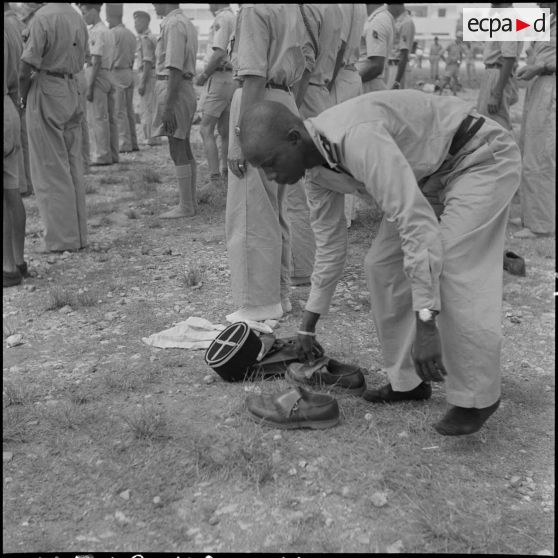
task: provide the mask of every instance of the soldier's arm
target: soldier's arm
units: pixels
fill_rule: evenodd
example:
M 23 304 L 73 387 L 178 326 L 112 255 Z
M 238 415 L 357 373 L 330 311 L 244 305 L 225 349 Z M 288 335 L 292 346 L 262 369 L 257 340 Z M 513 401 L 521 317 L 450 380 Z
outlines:
M 508 82 L 512 72 L 515 62 L 515 57 L 513 58 L 503 58 L 502 68 L 500 68 L 499 77 L 495 87 L 494 93 L 498 96 L 501 96 L 505 87 Z
M 31 74 L 34 69 L 31 65 L 23 61 L 20 62 L 19 79 L 19 90 L 22 101 L 24 106 L 25 106 L 28 94 L 31 84 Z M 14 100 L 16 106 L 19 106 L 19 100 Z
M 408 61 L 409 57 L 409 49 L 400 49 L 400 58 L 395 79 L 395 82 L 398 83 L 403 79 Z
M 382 75 L 384 69 L 385 61 L 385 57 L 381 56 L 373 56 L 368 58 L 360 64 L 359 73 L 361 77 L 363 83 L 369 81 Z
M 328 89 L 331 90 L 336 78 L 339 71 L 343 63 L 343 59 L 346 48 L 346 42 L 342 40 L 340 47 L 338 51 L 332 76 L 331 80 L 328 84 Z

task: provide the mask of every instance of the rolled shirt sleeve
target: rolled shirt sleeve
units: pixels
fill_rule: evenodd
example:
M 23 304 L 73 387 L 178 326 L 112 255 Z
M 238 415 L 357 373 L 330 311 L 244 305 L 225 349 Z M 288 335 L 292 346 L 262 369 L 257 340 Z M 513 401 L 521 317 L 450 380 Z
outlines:
M 35 68 L 40 69 L 42 64 L 43 54 L 47 39 L 46 31 L 41 20 L 36 18 L 32 20 L 28 29 L 28 36 L 21 58 L 21 60 Z
M 407 50 L 411 51 L 414 40 L 415 31 L 415 27 L 413 22 L 410 17 L 404 20 L 401 25 L 400 30 L 400 35 L 399 50 Z
M 216 27 L 217 29 L 214 35 L 213 40 L 212 48 L 214 49 L 218 48 L 226 52 L 231 36 L 234 31 L 233 22 L 234 24 L 233 18 L 226 17 L 225 15 L 218 15 L 216 19 Z
M 154 65 L 155 57 L 155 52 L 153 40 L 147 35 L 140 36 L 142 62 L 150 62 Z
M 391 48 L 391 30 L 387 25 L 383 25 L 382 22 L 378 21 L 379 18 L 375 18 L 365 29 L 366 56 L 369 58 L 375 56 L 386 57 Z
M 188 40 L 183 31 L 182 25 L 177 21 L 171 20 L 168 21 L 166 31 L 166 48 L 164 66 L 166 68 L 174 68 L 183 71 L 185 63 L 185 44 Z
M 237 49 L 238 76 L 251 75 L 267 78 L 268 72 L 268 57 L 269 43 L 271 39 L 269 30 L 265 20 L 255 7 L 249 6 L 244 6 L 238 15 L 240 28 L 240 34 L 235 38 L 238 44 Z

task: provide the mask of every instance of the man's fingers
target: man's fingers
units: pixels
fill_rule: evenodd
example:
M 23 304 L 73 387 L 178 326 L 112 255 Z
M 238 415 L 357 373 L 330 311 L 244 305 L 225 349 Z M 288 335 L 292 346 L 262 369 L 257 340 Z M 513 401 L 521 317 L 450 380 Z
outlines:
M 232 173 L 239 178 L 242 178 L 244 174 L 245 170 L 245 165 L 244 161 L 237 159 L 233 159 L 228 161 L 229 165 L 229 167 Z

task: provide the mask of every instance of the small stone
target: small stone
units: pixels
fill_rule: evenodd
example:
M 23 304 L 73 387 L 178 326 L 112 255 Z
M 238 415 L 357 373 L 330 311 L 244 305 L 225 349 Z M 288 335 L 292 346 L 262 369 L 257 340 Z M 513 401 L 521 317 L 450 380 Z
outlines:
M 297 474 L 297 472 L 296 467 L 295 469 L 294 467 L 289 469 L 288 474 L 291 476 L 293 476 Z
M 126 525 L 130 523 L 129 519 L 124 513 L 120 511 L 115 511 L 114 516 L 117 522 L 121 525 Z
M 3 462 L 5 463 L 11 461 L 13 457 L 13 453 L 11 452 L 3 452 Z
M 272 464 L 276 466 L 281 462 L 281 453 L 278 451 L 274 451 L 272 455 Z
M 330 527 L 334 522 L 334 521 L 331 517 L 327 517 L 325 520 L 325 525 L 326 527 Z
M 308 463 L 304 460 L 300 460 L 298 463 L 299 467 L 304 468 L 306 468 L 307 464 Z
M 519 485 L 521 481 L 521 477 L 517 476 L 512 476 L 510 480 L 510 486 L 515 487 L 519 486 Z
M 281 434 L 276 434 L 273 436 L 273 440 L 278 441 L 276 440 L 281 440 L 282 438 Z
M 403 542 L 400 540 L 398 540 L 392 544 L 387 546 L 386 548 L 386 552 L 389 553 L 402 553 L 404 548 Z
M 120 497 L 125 500 L 129 500 L 130 498 L 130 490 L 128 489 L 126 490 L 125 490 L 120 493 L 119 494 Z
M 373 419 L 373 415 L 371 413 L 367 413 L 364 415 L 364 419 L 367 421 L 372 421 Z
M 409 433 L 405 431 L 401 431 L 403 432 L 398 433 L 398 437 L 403 438 L 407 438 L 409 437 Z
M 350 489 L 348 486 L 344 486 L 341 491 L 341 495 L 346 498 L 347 497 L 350 495 Z
M 211 384 L 215 382 L 215 376 L 213 375 L 208 375 L 204 376 L 203 380 L 205 384 Z
M 370 542 L 370 537 L 367 535 L 360 535 L 357 537 L 357 541 L 361 544 L 368 545 Z
M 386 505 L 387 503 L 387 498 L 385 493 L 383 492 L 375 492 L 371 497 L 371 503 L 376 507 L 382 507 Z
M 209 518 L 208 523 L 211 525 L 216 525 L 220 520 L 218 516 L 214 514 Z
M 215 515 L 220 515 L 234 513 L 238 507 L 238 504 L 233 503 L 222 507 L 215 511 Z
M 13 334 L 15 335 L 10 335 L 6 340 L 7 347 L 9 348 L 17 346 L 23 344 L 23 335 L 21 334 Z
M 104 319 L 108 321 L 112 321 L 118 318 L 118 313 L 116 312 L 108 312 L 104 314 Z
M 34 285 L 27 285 L 24 287 L 26 291 L 33 292 L 36 290 L 36 286 Z
M 59 313 L 66 314 L 68 314 L 72 312 L 72 307 L 68 305 L 66 305 L 61 308 L 60 307 Z

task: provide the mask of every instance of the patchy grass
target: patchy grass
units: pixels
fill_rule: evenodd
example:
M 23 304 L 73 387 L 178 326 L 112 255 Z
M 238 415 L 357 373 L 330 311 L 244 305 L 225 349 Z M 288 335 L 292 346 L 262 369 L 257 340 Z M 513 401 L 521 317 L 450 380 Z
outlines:
M 141 407 L 140 410 L 128 415 L 122 415 L 122 420 L 127 424 L 135 439 L 142 440 L 152 440 L 168 438 L 167 425 L 168 420 L 164 410 L 151 406 L 147 405 Z
M 181 277 L 181 281 L 184 286 L 188 288 L 200 287 L 204 276 L 204 269 L 200 266 L 194 264 L 190 264 L 184 271 Z
M 3 442 L 13 442 L 17 443 L 26 441 L 28 416 L 27 410 L 20 407 L 9 407 L 7 408 L 3 408 Z
M 3 340 L 18 332 L 18 328 L 17 321 L 14 319 L 5 317 L 3 320 Z
M 66 306 L 70 306 L 74 305 L 76 300 L 74 293 L 62 287 L 56 286 L 49 290 L 46 308 L 44 309 L 49 310 L 57 310 Z
M 7 381 L 3 383 L 3 400 L 6 406 L 20 405 L 24 405 L 33 400 L 34 395 L 31 387 L 21 382 L 16 384 L 14 381 Z
M 123 182 L 123 177 L 118 173 L 114 173 L 116 174 L 111 174 L 104 176 L 103 176 L 99 179 L 99 183 L 103 185 L 119 184 Z

